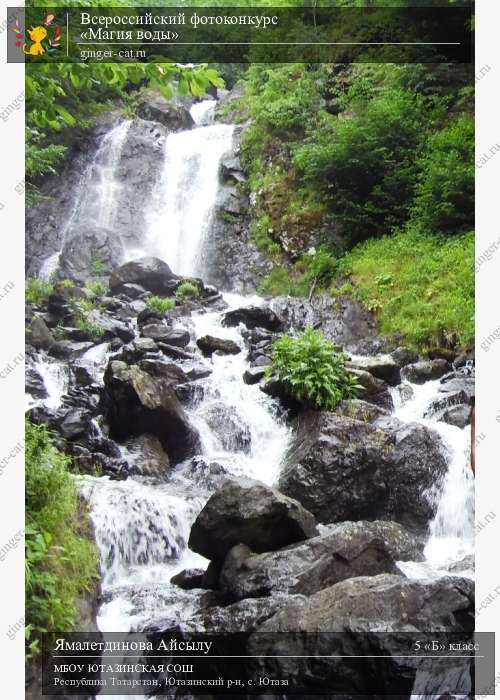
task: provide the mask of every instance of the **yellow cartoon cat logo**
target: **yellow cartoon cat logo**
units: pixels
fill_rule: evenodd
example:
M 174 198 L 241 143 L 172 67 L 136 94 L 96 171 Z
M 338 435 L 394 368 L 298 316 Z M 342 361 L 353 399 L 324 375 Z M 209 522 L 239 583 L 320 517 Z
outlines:
M 33 26 L 24 33 L 17 18 L 13 28 L 16 35 L 16 46 L 23 50 L 24 54 L 32 56 L 39 56 L 45 53 L 52 54 L 60 49 L 61 33 L 61 27 L 52 25 L 55 18 L 54 14 L 48 14 L 43 21 L 43 26 Z M 29 39 L 30 44 L 26 39 Z
M 25 43 L 23 47 L 23 52 L 26 54 L 33 55 L 34 56 L 43 54 L 45 50 L 42 45 L 42 41 L 47 38 L 47 30 L 43 27 L 39 26 L 27 31 L 30 39 L 33 43 L 27 51 Z

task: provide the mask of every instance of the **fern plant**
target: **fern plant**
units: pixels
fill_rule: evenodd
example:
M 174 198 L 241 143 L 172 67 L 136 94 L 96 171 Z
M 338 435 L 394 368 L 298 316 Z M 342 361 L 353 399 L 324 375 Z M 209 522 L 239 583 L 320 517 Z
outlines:
M 296 399 L 306 402 L 319 409 L 332 410 L 344 399 L 355 398 L 360 387 L 356 376 L 348 372 L 345 366 L 347 356 L 320 332 L 309 327 L 299 336 L 295 338 L 287 334 L 282 334 L 272 345 L 272 366 L 267 370 L 269 375 L 274 373 Z

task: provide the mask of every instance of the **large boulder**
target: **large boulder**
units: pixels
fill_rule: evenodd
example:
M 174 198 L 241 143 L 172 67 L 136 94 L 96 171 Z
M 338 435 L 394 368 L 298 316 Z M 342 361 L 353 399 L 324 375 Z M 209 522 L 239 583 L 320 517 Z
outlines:
M 223 324 L 227 326 L 237 326 L 242 322 L 248 329 L 259 328 L 264 328 L 270 331 L 277 332 L 284 330 L 284 323 L 270 307 L 262 306 L 249 306 L 229 311 L 225 314 L 223 320 Z
M 444 691 L 461 689 L 466 696 L 470 688 L 470 667 L 474 662 L 470 655 L 454 660 L 448 656 L 441 661 L 425 652 L 414 653 L 416 638 L 450 640 L 438 633 L 456 633 L 461 640 L 471 640 L 474 630 L 473 582 L 452 576 L 428 582 L 407 579 L 393 574 L 382 574 L 374 577 L 357 577 L 340 582 L 313 595 L 307 599 L 297 597 L 259 627 L 246 644 L 246 654 L 254 659 L 256 673 L 274 678 L 287 678 L 291 687 L 305 695 L 319 693 L 361 696 L 384 697 L 397 693 L 399 697 L 411 697 L 417 675 L 428 672 L 433 678 L 434 697 L 442 696 Z M 447 674 L 456 665 L 462 681 L 469 674 L 464 686 L 446 687 L 450 680 Z M 345 657 L 354 655 L 362 657 L 348 662 Z
M 353 368 L 367 371 L 375 377 L 379 379 L 383 380 L 389 384 L 394 386 L 400 383 L 401 379 L 399 366 L 395 359 L 389 354 L 369 356 L 352 356 L 346 364 L 347 368 Z
M 374 424 L 329 412 L 309 411 L 299 416 L 295 435 L 286 457 L 285 466 L 279 481 L 279 489 L 287 495 L 298 500 L 321 521 L 328 523 L 350 520 L 394 520 L 413 530 L 423 531 L 434 514 L 434 507 L 427 494 L 438 487 L 447 469 L 443 448 L 438 435 L 420 424 L 405 424 L 392 417 L 380 417 Z
M 180 278 L 172 272 L 169 266 L 163 261 L 154 257 L 144 257 L 136 260 L 128 262 L 113 270 L 110 276 L 109 283 L 111 293 L 119 293 L 123 285 L 130 284 L 135 284 L 139 285 L 146 290 L 158 295 L 171 295 L 175 290 L 178 284 Z
M 205 356 L 211 356 L 215 352 L 225 355 L 232 355 L 241 353 L 241 349 L 237 343 L 230 339 L 219 338 L 209 335 L 205 335 L 197 340 L 197 345 Z
M 432 359 L 420 361 L 404 366 L 401 371 L 401 375 L 402 379 L 418 384 L 422 384 L 428 381 L 438 379 L 448 372 L 452 366 L 444 359 Z
M 68 232 L 67 237 L 62 247 L 60 258 L 60 263 L 57 275 L 59 279 L 68 278 L 83 284 L 95 273 L 96 263 L 98 263 L 100 274 L 108 272 L 122 260 L 124 255 L 124 247 L 122 239 L 118 232 L 102 226 L 90 225 L 84 221 L 72 226 Z
M 123 362 L 114 360 L 109 363 L 104 376 L 106 416 L 113 435 L 119 440 L 124 440 L 130 436 L 150 433 L 158 438 L 173 464 L 184 460 L 199 452 L 201 448 L 200 438 L 196 429 L 192 426 L 173 389 L 165 379 L 151 376 L 136 366 L 129 366 Z
M 246 544 L 256 552 L 272 551 L 316 535 L 315 519 L 300 503 L 259 482 L 245 478 L 232 478 L 226 480 L 218 491 L 212 495 L 196 519 L 192 527 L 189 540 L 189 547 L 194 551 L 212 560 L 222 561 L 231 547 L 237 544 Z
M 399 573 L 396 561 L 419 561 L 423 560 L 422 545 L 399 524 L 393 522 L 373 521 L 343 522 L 330 528 L 327 534 L 323 534 L 275 552 L 255 554 L 246 545 L 236 545 L 227 555 L 220 576 L 220 589 L 233 600 L 269 595 L 277 592 L 310 595 L 343 580 L 357 576 L 371 576 L 383 573 Z
M 184 131 L 192 128 L 195 123 L 188 109 L 181 104 L 173 102 L 160 95 L 152 95 L 146 97 L 139 105 L 137 111 L 138 116 L 144 119 L 162 124 L 170 131 Z
M 54 345 L 55 340 L 50 330 L 44 320 L 39 316 L 35 316 L 32 320 L 27 333 L 27 341 L 36 349 L 49 350 Z

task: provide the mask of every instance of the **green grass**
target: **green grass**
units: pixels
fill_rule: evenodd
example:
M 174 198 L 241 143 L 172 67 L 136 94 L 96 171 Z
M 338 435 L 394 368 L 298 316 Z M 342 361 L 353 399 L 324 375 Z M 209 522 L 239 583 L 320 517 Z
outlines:
M 87 282 L 85 285 L 85 289 L 91 294 L 93 299 L 104 295 L 107 290 L 105 285 L 102 282 L 97 281 L 93 282 Z
M 38 306 L 42 305 L 52 293 L 54 289 L 53 282 L 36 277 L 27 279 L 25 291 L 25 299 L 26 303 Z
M 472 232 L 450 237 L 418 233 L 411 229 L 389 236 L 365 241 L 345 255 L 340 266 L 340 272 L 350 275 L 354 288 L 353 294 L 377 314 L 381 333 L 388 336 L 399 337 L 411 346 L 422 349 L 434 347 L 469 348 L 474 342 L 474 236 Z
M 147 308 L 157 313 L 161 314 L 165 314 L 169 311 L 175 308 L 176 302 L 174 298 L 169 297 L 165 297 L 154 295 L 150 295 L 152 296 L 147 297 L 146 302 Z
M 50 434 L 45 426 L 35 426 L 27 421 L 26 426 L 26 634 L 28 658 L 40 653 L 41 634 L 59 631 L 71 631 L 76 623 L 76 600 L 92 587 L 98 576 L 98 553 L 94 542 L 88 538 L 88 517 L 78 497 L 72 476 L 69 471 L 70 459 L 54 447 Z

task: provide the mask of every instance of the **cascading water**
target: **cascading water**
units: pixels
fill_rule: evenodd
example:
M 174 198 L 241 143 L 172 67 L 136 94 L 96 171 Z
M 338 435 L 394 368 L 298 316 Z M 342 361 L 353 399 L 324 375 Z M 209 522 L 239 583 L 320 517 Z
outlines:
M 202 454 L 170 470 L 164 480 L 141 475 L 141 453 L 123 446 L 123 457 L 138 468 L 124 482 L 102 477 L 79 477 L 80 486 L 90 505 L 101 561 L 103 601 L 97 623 L 103 632 L 140 631 L 152 626 L 168 627 L 180 622 L 196 610 L 202 591 L 185 591 L 169 583 L 172 576 L 183 569 L 206 565 L 206 560 L 187 549 L 187 543 L 192 523 L 222 476 L 244 474 L 268 484 L 275 483 L 290 436 L 289 428 L 279 420 L 274 400 L 241 380 L 247 364 L 244 351 L 238 355 L 217 356 L 205 361 L 211 372 L 209 378 L 196 380 L 201 392 L 187 413 L 201 435 Z M 198 128 L 169 135 L 164 144 L 164 168 L 155 191 L 143 249 L 133 254 L 158 256 L 168 262 L 176 273 L 203 276 L 201 251 L 206 243 L 218 188 L 218 175 L 221 158 L 232 146 L 233 126 L 209 125 L 215 102 L 207 101 L 191 108 Z M 399 564 L 408 577 L 428 578 L 443 575 L 449 563 L 459 561 L 472 551 L 473 537 L 472 479 L 468 469 L 468 432 L 423 416 L 431 401 L 436 398 L 439 382 L 428 382 L 422 386 L 410 385 L 412 397 L 405 401 L 399 389 L 394 389 L 395 416 L 404 422 L 420 421 L 440 434 L 448 452 L 449 470 L 436 498 L 436 512 L 425 551 L 426 562 Z M 73 218 L 81 211 L 103 224 L 111 225 L 119 192 L 114 176 L 129 124 L 124 121 L 103 137 L 92 163 L 82 179 L 80 199 L 74 203 Z M 193 314 L 191 332 L 195 338 L 208 334 L 231 339 L 244 349 L 244 339 L 239 328 L 224 328 L 219 311 Z M 59 406 L 68 383 L 58 381 L 61 365 L 42 358 L 38 367 L 50 396 L 44 403 Z M 78 362 L 89 370 L 94 381 L 102 383 L 102 374 L 110 356 L 107 344 L 98 344 L 82 356 Z M 229 308 L 260 303 L 260 299 L 223 294 Z M 218 425 L 212 419 L 223 406 L 224 413 Z M 192 360 L 182 362 L 187 371 Z
M 422 563 L 400 563 L 400 567 L 407 576 L 414 578 L 432 578 L 441 575 L 448 575 L 447 567 L 464 559 L 474 551 L 474 503 L 473 476 L 469 466 L 470 450 L 470 428 L 461 429 L 430 417 L 424 417 L 427 413 L 429 406 L 438 394 L 440 383 L 438 379 L 421 385 L 405 383 L 392 391 L 396 417 L 405 422 L 419 422 L 438 433 L 446 451 L 448 470 L 443 483 L 434 493 L 427 496 L 435 502 L 436 514 L 429 527 L 429 536 L 424 552 L 426 561 Z M 459 573 L 462 575 L 471 573 L 465 569 Z M 410 394 L 410 398 L 405 400 L 405 394 Z
M 213 111 L 214 101 L 204 101 L 193 107 L 191 113 L 200 126 L 192 130 L 170 134 L 165 141 L 164 168 L 157 186 L 154 191 L 148 219 L 148 230 L 144 248 L 151 254 L 164 259 L 178 275 L 193 276 L 200 273 L 200 263 L 203 246 L 210 228 L 211 218 L 218 188 L 218 178 L 220 159 L 232 147 L 233 125 L 205 125 Z M 137 251 L 132 251 L 129 256 L 133 258 Z
M 39 276 L 44 279 L 49 279 L 58 268 L 62 249 L 74 224 L 82 218 L 87 222 L 100 226 L 109 228 L 113 225 L 118 205 L 121 185 L 116 177 L 116 171 L 131 122 L 130 120 L 123 120 L 103 135 L 93 158 L 85 170 L 76 189 L 76 196 L 71 209 L 61 233 L 61 250 L 49 256 L 41 265 Z

